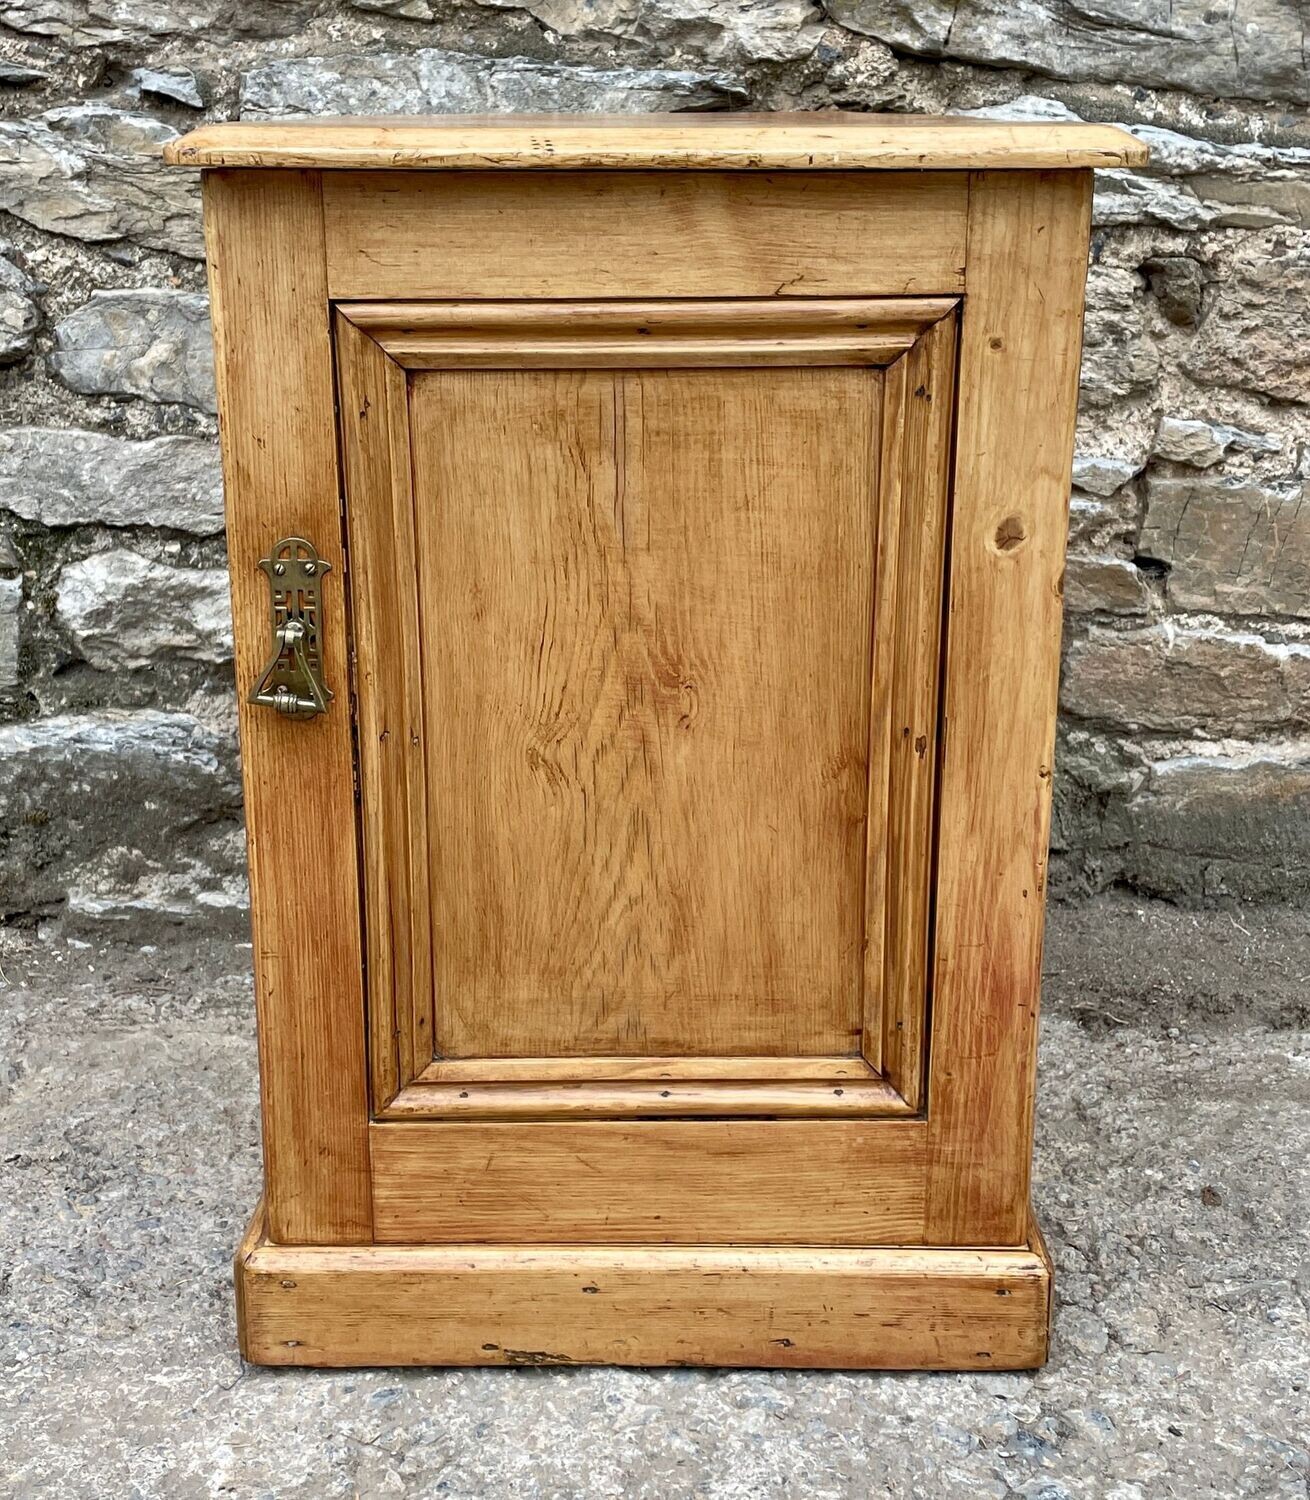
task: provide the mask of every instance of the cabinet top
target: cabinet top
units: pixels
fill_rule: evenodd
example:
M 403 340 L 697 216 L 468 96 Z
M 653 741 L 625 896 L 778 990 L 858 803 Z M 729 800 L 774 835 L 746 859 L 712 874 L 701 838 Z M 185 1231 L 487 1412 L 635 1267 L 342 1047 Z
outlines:
M 309 120 L 220 123 L 202 126 L 163 148 L 169 165 L 200 168 L 511 169 L 908 170 L 1125 167 L 1144 163 L 1148 148 L 1126 132 L 1112 125 L 1053 122 L 1018 122 L 958 117 L 818 112 L 765 114 L 539 115 L 392 117 L 327 117 Z

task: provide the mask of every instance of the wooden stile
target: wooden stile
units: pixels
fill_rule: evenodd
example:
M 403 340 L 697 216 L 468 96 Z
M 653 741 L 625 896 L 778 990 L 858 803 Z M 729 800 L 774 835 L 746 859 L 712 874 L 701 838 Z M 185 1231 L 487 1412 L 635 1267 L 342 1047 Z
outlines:
M 1085 249 L 1089 230 L 1090 173 L 979 173 L 972 188 L 968 301 L 963 321 L 943 721 L 935 980 L 933 992 L 928 1235 L 942 1244 L 1020 1244 L 1027 1234 L 1038 1006 L 1059 658 L 1063 569 L 1081 336 Z
M 269 180 L 242 173 L 214 172 L 205 178 L 205 213 L 227 511 L 252 909 L 269 1232 L 285 1243 L 366 1242 L 371 1235 L 360 945 L 353 804 L 353 748 L 348 716 L 338 711 L 308 724 L 289 722 L 249 704 L 245 693 L 268 649 L 268 588 L 256 565 L 278 538 L 293 535 L 315 538 L 336 576 L 325 592 L 325 679 L 343 688 L 347 679 L 344 564 L 341 548 L 331 345 L 324 317 L 326 289 L 319 177 L 296 170 Z

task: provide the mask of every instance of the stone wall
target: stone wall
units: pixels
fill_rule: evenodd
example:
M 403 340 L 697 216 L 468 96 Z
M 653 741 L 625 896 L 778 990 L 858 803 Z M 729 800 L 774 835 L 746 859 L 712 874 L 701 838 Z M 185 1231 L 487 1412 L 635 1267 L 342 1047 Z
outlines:
M 953 0 L 356 0 L 0 0 L 0 915 L 100 923 L 196 919 L 240 925 L 244 901 L 219 479 L 196 181 L 158 166 L 160 144 L 202 120 L 298 113 L 569 109 L 840 109 L 977 113 L 1122 122 L 1152 145 L 1149 169 L 1102 174 L 1097 191 L 1072 525 L 1055 860 L 1056 890 L 1072 893 L 1119 882 L 1181 899 L 1304 892 L 1310 884 L 1310 518 L 1301 508 L 1310 462 L 1310 87 L 1303 7 L 1295 0 Z

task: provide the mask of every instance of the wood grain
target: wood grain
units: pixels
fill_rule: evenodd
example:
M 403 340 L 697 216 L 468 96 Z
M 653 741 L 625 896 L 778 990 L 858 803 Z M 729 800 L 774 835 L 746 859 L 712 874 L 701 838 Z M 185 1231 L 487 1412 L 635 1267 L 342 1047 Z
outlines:
M 550 303 L 540 305 L 487 302 L 343 303 L 337 310 L 407 369 L 512 368 L 632 368 L 886 365 L 910 349 L 929 325 L 951 312 L 953 298 L 847 298 L 836 300 L 709 300 L 692 302 Z
M 877 296 L 954 294 L 962 290 L 967 210 L 967 174 L 909 174 L 872 178 L 856 173 L 780 176 L 638 173 L 341 173 L 325 178 L 331 295 L 338 298 L 604 298 Z
M 371 1231 L 366 1133 L 367 1101 L 351 731 L 347 700 L 345 592 L 321 208 L 317 175 L 213 172 L 205 177 L 205 216 L 231 570 L 259 1032 L 266 1187 L 270 1234 L 284 1243 L 367 1241 Z M 303 723 L 245 701 L 270 647 L 268 582 L 256 565 L 275 541 L 290 534 L 309 538 L 332 568 L 323 590 L 323 661 L 326 681 L 339 695 L 329 713 Z
M 257 1315 L 254 1310 L 246 1307 L 246 1292 L 251 1280 L 249 1273 L 255 1254 L 269 1244 L 268 1236 L 269 1224 L 265 1197 L 261 1195 L 251 1218 L 234 1252 L 233 1261 L 234 1298 L 238 1340 L 241 1357 L 248 1362 L 252 1360 L 251 1340 Z
M 1001 1250 L 617 1247 L 498 1248 L 481 1246 L 290 1249 L 256 1240 L 239 1265 L 242 1354 L 256 1364 L 325 1366 L 412 1365 L 560 1365 L 588 1363 L 859 1369 L 1025 1369 L 1046 1360 L 1050 1269 L 1034 1249 Z
M 889 1081 L 913 1109 L 921 1104 L 929 978 L 930 923 L 933 897 L 935 780 L 938 752 L 938 716 L 944 561 L 949 517 L 951 442 L 955 398 L 956 321 L 943 317 L 886 373 L 880 494 L 878 603 L 875 627 L 874 742 L 870 753 L 871 789 L 887 781 L 885 821 L 870 820 L 870 913 L 866 954 L 869 1002 L 865 1050 L 876 1027 L 882 1035 L 881 1065 Z
M 372 340 L 338 316 L 336 342 L 350 565 L 365 916 L 372 1095 L 375 1108 L 382 1105 L 429 1062 L 433 1051 L 432 937 L 426 842 L 422 835 L 427 819 L 423 710 L 423 653 L 416 591 L 413 495 L 410 480 L 408 392 L 405 372 Z
M 651 1120 L 638 1122 L 375 1124 L 371 1129 L 376 1240 L 380 1243 L 454 1242 L 555 1243 L 915 1244 L 923 1241 L 925 1124 L 917 1120 L 843 1121 Z
M 950 581 L 929 1103 L 932 1149 L 928 1237 L 937 1244 L 1020 1244 L 1027 1233 L 1036 1039 L 1065 549 L 1091 187 L 1090 172 L 977 175 L 972 189 L 968 295 L 963 321 Z
M 552 115 L 334 119 L 298 122 L 264 121 L 205 125 L 164 147 L 164 161 L 179 166 L 423 168 L 723 168 L 752 171 L 794 169 L 809 172 L 843 168 L 883 169 L 1112 167 L 1142 165 L 1148 148 L 1115 126 L 825 111 L 761 114 Z
M 411 404 L 424 641 L 435 643 L 425 663 L 439 1055 L 736 1054 L 820 1055 L 852 1051 L 860 1029 L 864 837 L 879 390 L 875 372 L 755 370 L 703 372 L 446 373 L 415 376 Z
M 627 1081 L 759 1081 L 804 1080 L 813 1081 L 869 1079 L 874 1075 L 865 1059 L 859 1056 L 781 1058 L 774 1056 L 744 1057 L 693 1057 L 591 1056 L 558 1058 L 511 1057 L 507 1058 L 437 1059 L 422 1071 L 419 1081 L 437 1083 Z
M 391 1099 L 381 1117 L 400 1119 L 532 1119 L 722 1117 L 888 1117 L 913 1113 L 896 1089 L 879 1077 L 863 1057 L 653 1057 L 593 1056 L 589 1057 L 437 1059 L 414 1082 Z
M 914 1112 L 893 1086 L 877 1076 L 839 1082 L 802 1081 L 786 1076 L 793 1059 L 777 1059 L 779 1078 L 730 1081 L 675 1079 L 667 1081 L 586 1079 L 571 1083 L 454 1083 L 416 1082 L 399 1092 L 379 1114 L 384 1119 L 487 1120 L 713 1118 L 882 1118 L 904 1116 Z

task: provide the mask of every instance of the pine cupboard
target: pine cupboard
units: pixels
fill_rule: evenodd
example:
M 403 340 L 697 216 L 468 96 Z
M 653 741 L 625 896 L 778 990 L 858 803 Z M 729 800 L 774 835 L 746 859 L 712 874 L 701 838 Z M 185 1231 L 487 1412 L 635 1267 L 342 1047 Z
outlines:
M 267 1188 L 235 1265 L 242 1351 L 257 1364 L 617 1363 L 964 1369 L 1033 1367 L 1046 1358 L 1051 1272 L 1029 1205 L 1036 1030 L 1063 566 L 1092 169 L 1139 163 L 1144 148 L 1112 127 L 824 114 L 767 116 L 445 118 L 208 125 L 166 149 L 174 165 L 203 168 L 248 823 Z

